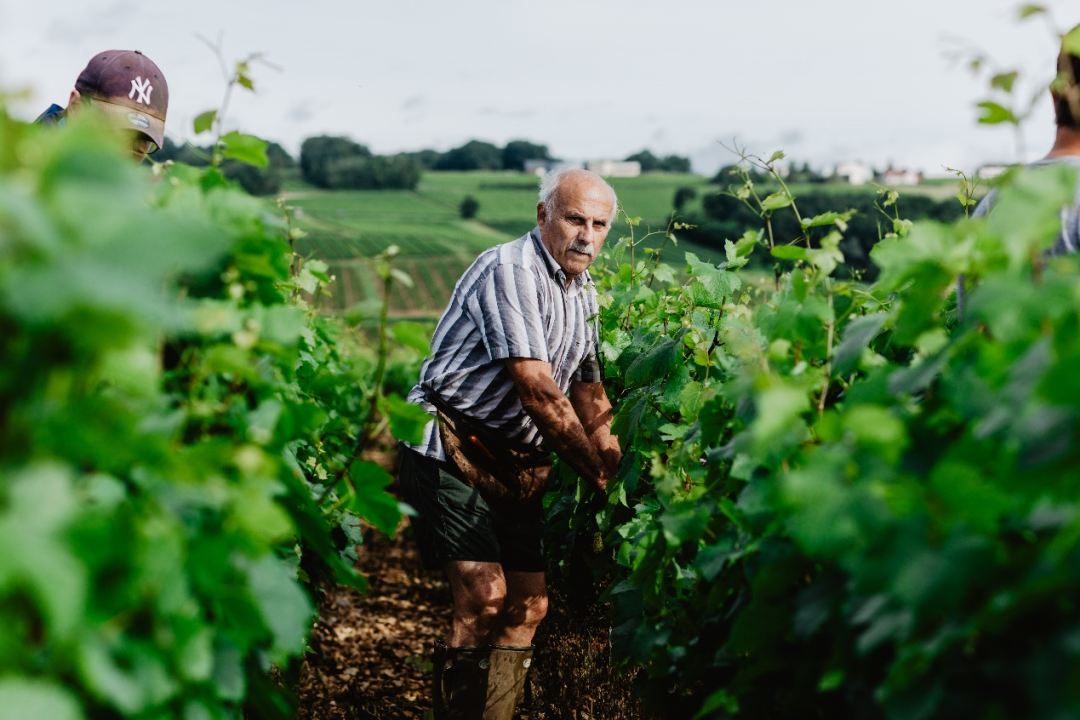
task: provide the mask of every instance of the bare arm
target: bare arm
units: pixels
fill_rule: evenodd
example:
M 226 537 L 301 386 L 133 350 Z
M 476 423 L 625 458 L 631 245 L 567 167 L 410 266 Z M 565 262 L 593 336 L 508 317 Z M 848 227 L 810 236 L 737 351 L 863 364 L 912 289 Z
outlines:
M 581 476 L 603 490 L 612 475 L 588 436 L 580 418 L 571 402 L 556 384 L 553 378 L 550 363 L 533 359 L 511 358 L 505 361 L 520 398 L 523 408 L 536 424 L 545 440 L 560 458 L 571 465 Z
M 570 384 L 569 399 L 591 443 L 600 455 L 610 477 L 615 477 L 622 458 L 621 450 L 617 436 L 611 434 L 613 410 L 602 383 L 575 382 Z

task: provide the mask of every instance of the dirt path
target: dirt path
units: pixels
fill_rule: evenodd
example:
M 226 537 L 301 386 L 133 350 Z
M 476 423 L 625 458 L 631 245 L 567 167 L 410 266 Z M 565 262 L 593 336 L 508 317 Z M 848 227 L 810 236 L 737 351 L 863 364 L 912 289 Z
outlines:
M 394 541 L 376 535 L 362 549 L 358 566 L 369 577 L 370 589 L 366 595 L 341 587 L 328 593 L 310 642 L 312 650 L 302 672 L 299 717 L 308 720 L 396 720 L 430 718 L 430 650 L 434 640 L 445 635 L 450 623 L 450 594 L 441 572 L 424 571 L 413 543 L 401 533 Z M 613 672 L 608 665 L 607 629 L 598 607 L 573 610 L 554 595 L 549 613 L 536 638 L 537 652 L 531 676 L 533 701 L 528 720 L 629 720 L 643 717 L 630 693 L 631 679 Z

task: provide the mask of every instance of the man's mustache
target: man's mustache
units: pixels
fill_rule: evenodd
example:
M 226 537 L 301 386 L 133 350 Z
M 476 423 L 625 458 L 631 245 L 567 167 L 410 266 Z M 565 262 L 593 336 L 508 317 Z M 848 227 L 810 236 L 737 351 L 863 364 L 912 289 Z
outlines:
M 595 252 L 590 244 L 575 241 L 569 246 L 568 250 L 586 254 L 590 257 L 595 257 Z

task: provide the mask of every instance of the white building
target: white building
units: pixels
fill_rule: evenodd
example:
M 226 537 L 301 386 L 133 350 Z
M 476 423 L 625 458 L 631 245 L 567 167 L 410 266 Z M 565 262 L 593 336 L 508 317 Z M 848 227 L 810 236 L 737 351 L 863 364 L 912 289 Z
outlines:
M 1004 164 L 988 164 L 980 167 L 976 172 L 976 177 L 983 180 L 988 180 L 998 177 L 1006 172 L 1009 166 Z
M 603 177 L 636 177 L 641 175 L 641 164 L 637 161 L 626 161 L 599 160 L 595 161 L 588 161 L 585 168 Z
M 905 169 L 897 169 L 890 166 L 879 178 L 880 183 L 886 186 L 912 186 L 920 184 L 924 180 L 923 173 Z
M 850 185 L 864 185 L 872 181 L 874 177 L 873 171 L 866 163 L 859 161 L 843 161 L 838 163 L 835 169 L 835 174 L 840 177 L 845 179 Z
M 542 177 L 548 172 L 557 168 L 562 169 L 585 169 L 584 163 L 578 162 L 570 162 L 558 160 L 530 159 L 525 161 L 524 166 L 524 172 Z

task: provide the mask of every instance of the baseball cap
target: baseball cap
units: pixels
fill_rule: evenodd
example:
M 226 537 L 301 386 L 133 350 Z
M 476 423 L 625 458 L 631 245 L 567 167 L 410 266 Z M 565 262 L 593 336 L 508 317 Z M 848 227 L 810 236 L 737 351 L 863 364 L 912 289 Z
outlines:
M 157 65 L 139 51 L 108 50 L 95 55 L 78 77 L 75 88 L 83 97 L 87 97 L 119 127 L 140 132 L 152 139 L 159 148 L 163 145 L 166 114 L 168 103 L 168 87 L 164 77 Z

